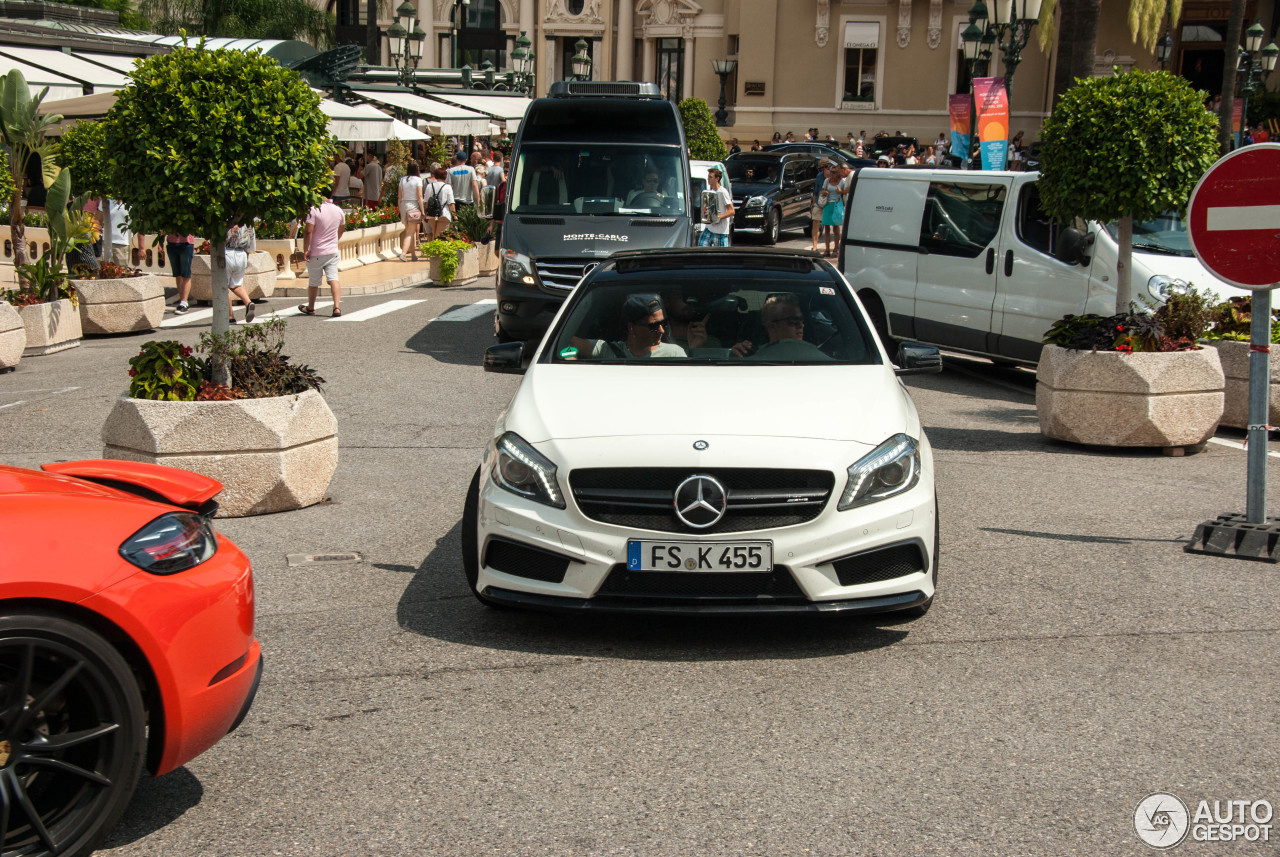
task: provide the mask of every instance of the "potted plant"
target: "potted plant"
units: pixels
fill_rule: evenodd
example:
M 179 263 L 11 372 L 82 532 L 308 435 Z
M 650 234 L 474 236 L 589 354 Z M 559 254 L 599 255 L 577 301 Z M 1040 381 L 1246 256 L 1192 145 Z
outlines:
M 478 277 L 478 255 L 473 244 L 468 240 L 461 238 L 451 238 L 447 235 L 420 245 L 419 251 L 430 260 L 429 278 L 431 282 L 447 285 L 470 282 Z
M 480 217 L 475 206 L 462 206 L 457 209 L 457 214 L 450 232 L 471 242 L 477 249 L 478 275 L 492 275 L 497 269 L 497 246 L 491 233 L 493 220 Z
M 32 157 L 39 156 L 46 187 L 51 183 L 57 170 L 52 154 L 53 143 L 46 138 L 47 132 L 62 121 L 62 115 L 40 112 L 41 104 L 48 92 L 48 87 L 44 87 L 33 98 L 22 72 L 12 68 L 0 81 L 0 141 L 4 144 L 9 177 L 3 189 L 8 191 L 9 207 L 10 237 L 15 267 L 19 267 L 29 262 L 22 203 L 22 188 Z
M 83 333 L 91 335 L 101 335 L 153 330 L 163 321 L 165 306 L 164 286 L 157 277 L 135 268 L 127 268 L 103 261 L 96 268 L 83 263 L 71 266 L 70 284 L 78 298 L 78 306 Z
M 1252 297 L 1240 296 L 1232 298 L 1216 307 L 1213 314 L 1213 326 L 1204 336 L 1205 343 L 1216 350 L 1219 356 L 1225 378 L 1224 411 L 1220 424 L 1241 429 L 1248 429 L 1249 375 Z M 1269 376 L 1270 390 L 1268 424 L 1280 424 L 1280 362 L 1269 360 Z M 1280 315 L 1273 311 L 1271 323 L 1271 345 L 1280 345 Z
M 279 317 L 219 334 L 203 333 L 196 350 L 175 341 L 149 341 L 130 362 L 130 388 L 117 402 L 103 427 L 104 457 L 165 464 L 201 473 L 224 483 L 219 499 L 219 516 L 246 516 L 301 508 L 322 501 L 339 459 L 335 417 L 321 394 L 323 379 L 307 366 L 293 364 L 282 352 L 286 320 Z M 214 381 L 215 366 L 229 371 L 229 385 Z
M 1215 431 L 1222 415 L 1224 378 L 1217 351 L 1197 345 L 1213 321 L 1213 296 L 1190 292 L 1167 295 L 1166 302 L 1152 313 L 1132 311 L 1108 317 L 1096 315 L 1067 315 L 1049 330 L 1037 370 L 1036 402 L 1041 432 L 1048 437 L 1087 445 L 1129 447 L 1160 447 L 1172 454 L 1198 449 Z

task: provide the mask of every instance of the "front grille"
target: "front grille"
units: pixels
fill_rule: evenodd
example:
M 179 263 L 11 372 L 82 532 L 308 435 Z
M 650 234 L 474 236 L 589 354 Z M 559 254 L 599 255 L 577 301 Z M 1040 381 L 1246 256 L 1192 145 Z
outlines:
M 565 225 L 565 218 L 555 217 L 522 216 L 518 221 L 523 225 Z
M 538 259 L 535 264 L 539 280 L 546 286 L 568 290 L 572 289 L 584 275 L 588 264 L 599 264 L 593 260 L 571 259 Z
M 687 468 L 592 468 L 573 470 L 568 477 L 576 504 L 584 515 L 591 519 L 632 529 L 680 533 L 718 534 L 775 528 L 805 523 L 818 517 L 830 497 L 835 478 L 829 471 L 738 468 L 691 469 Z M 727 509 L 722 519 L 713 527 L 702 529 L 689 528 L 676 517 L 674 507 L 674 493 L 679 484 L 695 473 L 716 477 L 727 491 Z
M 675 225 L 676 219 L 664 218 L 657 219 L 653 218 L 637 218 L 630 221 L 629 225 L 632 227 L 655 227 L 668 228 Z
M 495 539 L 487 545 L 484 562 L 485 567 L 509 574 L 539 581 L 554 583 L 562 583 L 569 563 L 569 559 L 532 547 Z
M 619 597 L 624 598 L 712 599 L 789 600 L 808 601 L 786 566 L 775 566 L 771 573 L 734 573 L 636 572 L 628 571 L 625 564 L 616 564 L 596 594 L 597 598 Z
M 872 550 L 838 560 L 832 563 L 842 587 L 891 580 L 927 570 L 925 556 L 919 544 L 913 542 Z

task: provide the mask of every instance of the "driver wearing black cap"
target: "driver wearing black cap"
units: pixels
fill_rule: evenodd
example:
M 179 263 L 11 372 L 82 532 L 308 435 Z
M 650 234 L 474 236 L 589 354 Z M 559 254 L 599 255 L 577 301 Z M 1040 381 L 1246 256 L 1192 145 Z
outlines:
M 589 340 L 579 337 L 571 337 L 571 343 L 583 357 L 602 358 L 648 359 L 657 358 L 683 358 L 687 356 L 685 350 L 679 346 L 663 340 L 667 323 L 661 298 L 655 294 L 636 294 L 628 297 L 623 303 L 622 316 L 626 326 L 626 339 L 622 341 Z

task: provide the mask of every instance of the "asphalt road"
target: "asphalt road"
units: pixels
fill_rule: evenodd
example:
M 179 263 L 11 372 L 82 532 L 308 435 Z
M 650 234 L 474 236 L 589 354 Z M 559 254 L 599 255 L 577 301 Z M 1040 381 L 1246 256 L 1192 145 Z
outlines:
M 123 855 L 1117 855 L 1149 853 L 1132 827 L 1135 806 L 1152 791 L 1172 792 L 1193 810 L 1199 800 L 1280 800 L 1276 675 L 1278 572 L 1272 565 L 1185 554 L 1181 548 L 1200 521 L 1244 509 L 1245 452 L 1219 443 L 1185 459 L 1148 452 L 1103 452 L 1049 442 L 1037 432 L 1033 373 L 952 357 L 942 375 L 907 378 L 936 454 L 942 537 L 941 589 L 932 611 L 921 620 L 600 620 L 490 611 L 471 599 L 462 577 L 458 541 L 462 499 L 495 420 L 519 378 L 482 373 L 479 355 L 491 341 L 492 314 L 461 322 L 431 321 L 447 311 L 493 297 L 491 281 L 343 300 L 345 313 L 395 300 L 421 301 L 361 323 L 292 318 L 285 353 L 318 369 L 340 426 L 341 452 L 329 502 L 301 511 L 218 523 L 254 560 L 266 672 L 255 707 L 239 730 L 180 771 L 143 782 L 106 852 Z M 148 336 L 95 339 L 63 354 L 26 360 L 0 379 L 0 461 L 21 465 L 101 455 L 100 426 L 126 383 L 126 360 Z M 1274 842 L 1194 843 L 1176 849 L 1193 854 L 1273 854 Z M 289 566 L 287 555 L 358 551 L 361 561 Z M 193 344 L 202 323 L 163 334 Z

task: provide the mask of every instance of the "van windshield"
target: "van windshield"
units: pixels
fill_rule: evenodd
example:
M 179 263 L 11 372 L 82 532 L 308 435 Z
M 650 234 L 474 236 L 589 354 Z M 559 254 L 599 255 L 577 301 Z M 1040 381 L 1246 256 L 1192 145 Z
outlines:
M 528 144 L 521 147 L 514 165 L 510 211 L 514 213 L 677 216 L 687 214 L 687 183 L 680 148 L 672 146 L 608 144 Z
M 1195 255 L 1191 247 L 1187 221 L 1181 213 L 1169 212 L 1150 220 L 1133 222 L 1133 248 L 1136 251 L 1188 257 Z M 1119 226 L 1117 222 L 1107 223 L 1106 228 L 1111 237 L 1118 240 Z

